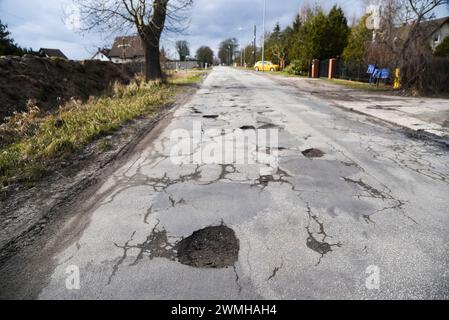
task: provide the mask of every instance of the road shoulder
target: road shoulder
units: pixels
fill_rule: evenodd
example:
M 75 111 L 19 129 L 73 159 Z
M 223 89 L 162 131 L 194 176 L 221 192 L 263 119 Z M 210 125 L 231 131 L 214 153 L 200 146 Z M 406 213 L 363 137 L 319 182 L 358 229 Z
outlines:
M 0 226 L 2 233 L 0 240 L 0 266 L 25 247 L 32 245 L 48 226 L 64 215 L 64 212 L 85 194 L 92 194 L 98 186 L 100 181 L 126 161 L 141 141 L 145 139 L 155 131 L 162 123 L 166 123 L 177 108 L 187 102 L 198 89 L 198 85 L 190 85 L 177 95 L 174 102 L 164 106 L 157 112 L 151 116 L 138 118 L 122 126 L 119 130 L 108 136 L 90 143 L 82 152 L 65 161 L 62 165 L 55 168 L 52 173 L 45 177 L 31 188 L 18 190 L 5 199 L 1 200 L 0 219 Z M 97 146 L 100 141 L 106 141 L 110 147 L 107 151 L 98 153 Z
M 331 83 L 325 80 L 294 77 L 288 77 L 280 75 L 264 74 L 259 73 L 259 75 L 269 78 L 276 82 L 296 87 L 303 93 L 312 98 L 320 100 L 328 103 L 343 110 L 353 112 L 370 117 L 397 126 L 406 130 L 412 135 L 426 137 L 444 144 L 449 145 L 449 100 L 440 98 L 412 97 L 401 96 L 392 92 L 370 91 L 348 88 L 343 85 Z

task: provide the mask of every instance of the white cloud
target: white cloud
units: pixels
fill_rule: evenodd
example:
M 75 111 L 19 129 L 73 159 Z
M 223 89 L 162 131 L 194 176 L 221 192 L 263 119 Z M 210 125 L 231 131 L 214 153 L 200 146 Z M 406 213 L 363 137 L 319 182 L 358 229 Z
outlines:
M 78 7 L 77 7 L 72 4 L 66 6 L 63 10 L 64 10 L 64 23 L 68 29 L 77 32 L 81 30 L 81 20 L 80 11 Z
M 69 57 L 75 59 L 89 58 L 98 47 L 111 46 L 113 40 L 109 36 L 92 33 L 82 35 L 78 32 L 81 26 L 79 12 L 70 5 L 71 0 L 0 0 L 0 19 L 8 24 L 15 40 L 22 46 L 38 49 L 42 47 L 55 47 L 60 49 Z M 184 35 L 166 35 L 162 43 L 174 54 L 174 44 L 177 39 L 185 39 L 190 42 L 192 55 L 201 45 L 208 45 L 216 52 L 221 41 L 230 37 L 236 37 L 242 45 L 246 45 L 252 41 L 253 33 L 252 29 L 255 24 L 258 28 L 258 35 L 261 35 L 262 23 L 263 0 L 195 0 L 194 5 L 190 12 L 190 27 Z M 312 5 L 315 1 L 311 0 L 267 0 L 267 18 L 266 29 L 271 30 L 278 21 L 284 27 L 291 22 L 302 4 L 306 1 Z M 320 0 L 321 4 L 328 10 L 333 3 L 341 4 L 346 13 L 349 21 L 355 13 L 360 15 L 362 10 L 361 0 L 339 0 L 331 1 Z

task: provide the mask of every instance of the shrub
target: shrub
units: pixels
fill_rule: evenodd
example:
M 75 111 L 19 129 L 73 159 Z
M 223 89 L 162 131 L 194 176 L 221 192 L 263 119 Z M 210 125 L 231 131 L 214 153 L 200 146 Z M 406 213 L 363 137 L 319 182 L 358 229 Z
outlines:
M 293 60 L 290 64 L 285 70 L 287 73 L 295 75 L 306 75 L 308 71 L 308 63 L 304 61 L 298 60 Z
M 413 93 L 424 95 L 445 94 L 449 94 L 449 58 L 439 57 L 427 57 L 421 62 L 422 68 L 421 66 L 422 71 L 416 72 L 416 64 L 411 64 L 404 66 L 401 70 L 401 75 L 403 88 Z
M 434 53 L 436 56 L 443 57 L 449 57 L 449 37 L 446 37 L 443 41 L 436 49 Z

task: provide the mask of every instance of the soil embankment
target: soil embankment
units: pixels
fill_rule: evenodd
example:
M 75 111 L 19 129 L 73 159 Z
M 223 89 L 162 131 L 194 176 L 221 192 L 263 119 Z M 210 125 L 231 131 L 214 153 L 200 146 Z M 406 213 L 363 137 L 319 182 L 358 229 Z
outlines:
M 5 117 L 11 116 L 15 112 L 26 111 L 29 104 L 36 106 L 43 112 L 51 111 L 73 97 L 79 99 L 85 100 L 92 96 L 99 95 L 113 83 L 117 81 L 124 84 L 129 82 L 133 75 L 113 63 L 87 60 L 82 62 L 59 59 L 50 59 L 31 56 L 17 57 L 5 56 L 0 58 L 0 124 L 4 121 Z

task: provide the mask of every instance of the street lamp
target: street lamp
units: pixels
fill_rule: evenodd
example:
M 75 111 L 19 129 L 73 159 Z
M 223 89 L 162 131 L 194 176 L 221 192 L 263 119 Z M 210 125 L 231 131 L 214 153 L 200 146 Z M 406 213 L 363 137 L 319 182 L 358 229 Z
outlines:
M 243 32 L 241 31 L 246 31 L 251 30 L 254 28 L 254 38 L 252 43 L 253 51 L 252 49 L 253 61 L 254 59 L 253 64 L 257 63 L 256 62 L 256 33 L 257 27 L 255 24 L 254 27 L 250 27 L 245 28 L 241 27 L 238 28 L 238 31 Z M 242 65 L 244 64 L 242 63 L 246 64 L 246 48 L 247 47 L 243 46 L 243 61 L 241 61 Z

